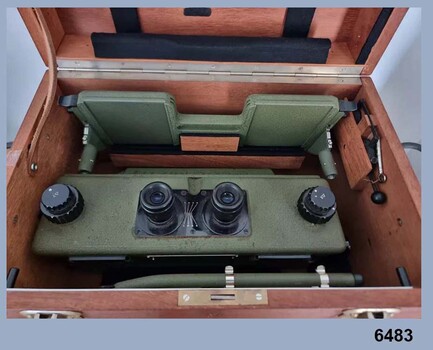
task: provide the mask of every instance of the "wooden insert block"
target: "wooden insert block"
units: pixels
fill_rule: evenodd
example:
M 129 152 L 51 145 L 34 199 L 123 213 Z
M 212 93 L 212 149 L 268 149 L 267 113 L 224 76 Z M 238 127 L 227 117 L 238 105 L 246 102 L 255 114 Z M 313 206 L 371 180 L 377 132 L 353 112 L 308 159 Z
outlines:
M 365 179 L 372 169 L 372 166 L 368 156 L 361 136 L 361 132 L 351 112 L 347 117 L 342 119 L 335 128 L 337 138 L 337 142 L 348 181 L 351 189 L 360 190 L 368 183 Z
M 359 123 L 357 124 L 361 134 L 362 138 L 370 138 L 371 135 L 372 137 L 371 124 L 369 120 L 366 115 L 363 115 Z
M 182 151 L 194 151 L 217 152 L 235 152 L 238 150 L 239 140 L 239 136 L 191 136 L 181 135 L 180 138 Z

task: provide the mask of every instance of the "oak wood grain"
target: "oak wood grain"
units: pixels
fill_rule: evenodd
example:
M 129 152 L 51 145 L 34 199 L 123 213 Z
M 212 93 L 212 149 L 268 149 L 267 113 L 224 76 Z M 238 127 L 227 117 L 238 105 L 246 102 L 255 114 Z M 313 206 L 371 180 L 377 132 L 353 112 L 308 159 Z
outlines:
M 369 183 L 365 181 L 365 179 L 372 169 L 372 166 L 362 140 L 360 131 L 356 123 L 352 113 L 349 113 L 347 117 L 342 119 L 335 128 L 335 133 L 339 150 L 348 181 L 351 189 L 359 190 L 365 187 Z
M 376 22 L 379 15 L 383 8 L 361 8 L 358 13 L 358 17 L 356 21 L 353 25 L 352 31 L 348 37 L 347 43 L 352 55 L 356 61 L 373 27 Z
M 348 38 L 352 32 L 353 25 L 358 18 L 360 9 L 356 8 L 317 8 L 313 17 L 308 36 L 314 38 L 328 38 L 333 42 L 347 42 Z
M 394 9 L 387 22 L 381 34 L 376 43 L 373 47 L 367 60 L 364 66 L 362 73 L 364 75 L 370 75 L 373 71 L 386 49 L 388 45 L 395 33 L 397 29 L 404 17 L 408 9 L 409 8 L 394 8 Z
M 181 135 L 180 138 L 181 147 L 182 151 L 195 151 L 218 152 L 236 152 L 238 149 L 239 141 L 240 137 L 218 136 L 189 136 Z
M 94 32 L 116 33 L 116 31 L 111 13 L 110 8 L 56 8 L 58 16 L 63 25 L 66 34 L 89 35 Z
M 382 139 L 381 143 L 382 147 L 384 170 L 388 177 L 387 182 L 379 185 L 381 191 L 385 192 L 388 198 L 387 202 L 382 205 L 375 205 L 370 198 L 373 189 L 369 185 L 361 191 L 351 191 L 340 159 L 335 155 L 339 176 L 337 180 L 330 183 L 332 188 L 336 195 L 339 215 L 344 231 L 351 245 L 350 259 L 353 271 L 364 275 L 365 284 L 369 286 L 398 286 L 399 282 L 395 269 L 400 266 L 405 267 L 414 286 L 421 287 L 421 193 L 420 184 L 413 170 L 371 79 L 362 77 L 363 86 L 356 100 L 363 98 L 366 101 Z
M 372 134 L 371 128 L 371 124 L 369 120 L 366 115 L 362 115 L 361 119 L 357 125 L 361 135 L 364 138 L 370 138 L 370 137 Z
M 207 17 L 192 17 L 183 15 L 183 8 L 138 8 L 138 14 L 142 29 L 145 33 L 187 35 L 235 36 L 258 37 L 279 37 L 282 35 L 286 8 L 233 8 L 212 8 L 211 16 Z
M 116 167 L 162 167 L 185 168 L 189 167 L 219 168 L 260 168 L 283 169 L 296 169 L 301 167 L 304 157 L 274 156 L 242 156 L 220 155 L 179 155 L 125 154 L 111 154 L 111 160 Z

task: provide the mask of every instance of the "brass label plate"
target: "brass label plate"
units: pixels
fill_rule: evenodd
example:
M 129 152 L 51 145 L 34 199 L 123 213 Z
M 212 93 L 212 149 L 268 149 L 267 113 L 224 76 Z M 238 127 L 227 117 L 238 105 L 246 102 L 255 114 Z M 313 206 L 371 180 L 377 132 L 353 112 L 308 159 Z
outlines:
M 238 305 L 268 305 L 267 289 L 234 289 L 226 288 L 224 289 L 214 289 L 192 290 L 180 290 L 178 293 L 178 306 L 216 306 L 223 305 L 221 306 Z

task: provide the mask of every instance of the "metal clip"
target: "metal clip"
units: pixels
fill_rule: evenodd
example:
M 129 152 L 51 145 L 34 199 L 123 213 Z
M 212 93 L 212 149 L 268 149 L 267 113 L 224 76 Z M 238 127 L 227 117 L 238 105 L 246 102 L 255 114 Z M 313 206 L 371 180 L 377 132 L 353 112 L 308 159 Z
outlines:
M 320 282 L 321 282 L 320 288 L 329 288 L 329 277 L 327 273 L 326 274 L 325 266 L 321 265 L 318 265 L 316 269 L 316 273 L 318 273 L 320 278 Z
M 73 319 L 82 318 L 82 314 L 81 312 L 71 311 L 66 311 L 62 310 L 62 311 L 32 310 L 24 310 L 19 313 L 24 317 L 32 319 Z
M 396 314 L 400 312 L 401 310 L 397 308 L 359 308 L 355 309 L 343 310 L 342 313 L 337 317 L 341 318 L 364 319 L 387 319 L 391 318 Z
M 225 274 L 226 288 L 233 288 L 235 287 L 234 272 L 234 267 L 229 265 L 225 267 Z
M 382 183 L 386 182 L 387 178 L 383 170 L 383 164 L 381 146 L 381 142 L 380 137 L 377 141 L 376 148 L 377 146 L 378 171 L 378 181 Z

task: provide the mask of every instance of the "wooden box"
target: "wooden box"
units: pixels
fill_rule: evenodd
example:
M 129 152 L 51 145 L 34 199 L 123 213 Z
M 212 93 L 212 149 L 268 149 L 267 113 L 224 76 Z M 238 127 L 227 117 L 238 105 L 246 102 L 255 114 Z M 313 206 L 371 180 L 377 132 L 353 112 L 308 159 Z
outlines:
M 316 8 L 308 36 L 331 38 L 332 47 L 326 64 L 297 64 L 235 63 L 95 58 L 90 39 L 91 32 L 116 32 L 109 8 L 46 8 L 41 11 L 52 39 L 53 55 L 48 54 L 42 23 L 33 9 L 21 8 L 20 13 L 44 61 L 49 67 L 40 84 L 11 149 L 7 153 L 7 268 L 19 267 L 20 273 L 14 287 L 7 290 L 8 317 L 23 317 L 22 310 L 75 311 L 87 318 L 163 317 L 337 318 L 348 310 L 369 309 L 384 312 L 390 308 L 398 309 L 394 317 L 405 318 L 421 318 L 421 193 L 418 181 L 372 81 L 369 77 L 408 9 L 394 8 L 363 65 L 355 62 L 380 15 L 381 8 Z M 389 195 L 385 205 L 375 205 L 370 201 L 371 186 L 349 181 L 364 149 L 351 146 L 350 125 L 338 126 L 333 134 L 337 144 L 333 152 L 340 175 L 330 184 L 340 200 L 339 213 L 344 231 L 351 244 L 350 259 L 354 272 L 364 274 L 365 286 L 361 288 L 295 289 L 286 288 L 265 290 L 267 301 L 259 305 L 212 305 L 184 306 L 179 300 L 181 290 L 118 290 L 98 288 L 100 275 L 74 270 L 54 259 L 34 255 L 30 248 L 39 218 L 39 201 L 42 191 L 63 174 L 76 172 L 82 146 L 82 125 L 57 103 L 48 107 L 46 123 L 42 130 L 37 129 L 44 116 L 44 105 L 49 99 L 51 83 L 56 97 L 86 90 L 166 91 L 174 95 L 181 111 L 187 113 L 239 113 L 247 95 L 254 93 L 323 94 L 366 101 L 382 138 L 382 151 L 388 179 L 380 188 Z M 182 9 L 170 8 L 160 9 L 140 8 L 137 15 L 148 33 L 162 33 L 281 37 L 286 9 L 212 9 L 211 17 L 185 17 Z M 321 174 L 316 158 L 307 158 L 299 170 L 284 171 L 288 174 L 301 173 Z M 102 155 L 94 168 L 97 173 L 113 173 L 119 171 L 108 158 Z M 395 268 L 405 266 L 413 287 L 401 287 Z M 39 141 L 31 160 L 29 155 L 35 133 L 40 131 Z M 154 167 L 167 165 L 163 159 L 154 158 Z M 216 98 L 209 100 L 203 97 L 211 91 Z M 52 69 L 58 69 L 56 82 Z M 32 163 L 37 164 L 37 171 L 31 170 Z

